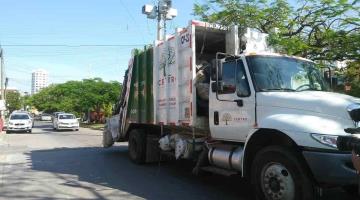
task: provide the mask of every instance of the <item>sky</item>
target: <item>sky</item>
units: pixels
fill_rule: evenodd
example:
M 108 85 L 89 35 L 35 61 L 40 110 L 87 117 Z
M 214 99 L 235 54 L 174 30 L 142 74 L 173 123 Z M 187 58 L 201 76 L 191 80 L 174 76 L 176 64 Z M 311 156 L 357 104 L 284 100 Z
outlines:
M 0 43 L 4 49 L 5 67 L 5 74 L 9 79 L 8 87 L 17 89 L 23 92 L 31 92 L 31 72 L 38 69 L 43 69 L 49 72 L 49 83 L 61 83 L 70 80 L 99 77 L 106 81 L 114 80 L 122 82 L 124 73 L 131 55 L 131 50 L 135 48 L 141 48 L 146 44 L 151 44 L 156 37 L 156 21 L 147 18 L 141 13 L 141 9 L 144 4 L 153 4 L 155 0 L 62 0 L 58 1 L 48 0 L 0 0 Z M 192 8 L 195 2 L 204 2 L 200 0 L 173 0 L 173 7 L 178 9 L 178 16 L 172 21 L 168 22 L 168 32 L 173 32 L 178 27 L 185 27 L 190 19 L 194 19 Z

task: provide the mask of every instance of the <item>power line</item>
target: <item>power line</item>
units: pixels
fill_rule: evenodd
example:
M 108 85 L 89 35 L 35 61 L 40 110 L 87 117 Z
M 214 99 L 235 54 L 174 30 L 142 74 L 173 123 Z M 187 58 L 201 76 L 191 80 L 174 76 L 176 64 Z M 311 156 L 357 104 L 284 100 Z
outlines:
M 130 47 L 145 46 L 145 44 L 113 44 L 115 45 L 107 44 L 83 44 L 77 45 L 59 44 L 6 44 L 1 46 L 6 47 Z
M 130 11 L 126 5 L 123 1 L 124 0 L 120 0 L 120 2 L 123 6 L 130 17 L 130 19 L 132 19 L 135 24 L 138 24 Z M 140 31 L 141 36 L 143 40 L 144 43 L 145 41 L 145 39 L 142 31 Z

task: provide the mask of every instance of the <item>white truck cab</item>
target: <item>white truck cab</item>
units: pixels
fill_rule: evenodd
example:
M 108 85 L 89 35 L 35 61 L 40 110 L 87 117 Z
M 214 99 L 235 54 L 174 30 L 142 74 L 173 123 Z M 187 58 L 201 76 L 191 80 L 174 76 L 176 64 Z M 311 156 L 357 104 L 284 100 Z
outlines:
M 318 183 L 333 184 L 357 184 L 356 173 L 352 165 L 350 153 L 339 152 L 336 147 L 337 135 L 348 135 L 344 129 L 358 127 L 358 122 L 354 122 L 350 117 L 348 108 L 355 105 L 360 105 L 360 99 L 346 95 L 330 92 L 329 87 L 319 69 L 312 61 L 300 58 L 271 53 L 264 53 L 258 54 L 253 53 L 234 56 L 223 54 L 223 58 L 217 60 L 216 76 L 212 77 L 211 84 L 212 90 L 209 95 L 209 122 L 212 139 L 244 143 L 243 167 L 254 159 L 249 152 L 272 143 L 276 146 L 284 146 L 294 148 L 294 151 L 302 154 L 303 158 L 298 155 L 298 159 L 306 162 L 309 170 Z M 286 167 L 278 165 L 279 169 L 286 169 Z M 241 171 L 246 173 L 246 168 Z M 270 192 L 271 196 L 276 194 Z

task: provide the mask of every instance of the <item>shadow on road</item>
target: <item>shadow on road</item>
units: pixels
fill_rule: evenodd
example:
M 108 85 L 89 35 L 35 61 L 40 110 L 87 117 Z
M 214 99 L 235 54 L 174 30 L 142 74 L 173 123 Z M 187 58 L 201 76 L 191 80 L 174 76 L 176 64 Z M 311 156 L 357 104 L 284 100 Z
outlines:
M 110 188 L 110 195 L 120 198 L 127 199 L 135 198 L 132 195 L 142 198 L 153 200 L 183 199 L 202 199 L 206 200 L 219 199 L 252 199 L 251 190 L 249 183 L 237 176 L 231 177 L 226 177 L 215 175 L 194 176 L 191 172 L 193 164 L 185 161 L 169 162 L 157 164 L 136 165 L 129 161 L 127 146 L 117 146 L 107 149 L 95 147 L 73 148 L 60 148 L 45 150 L 32 150 L 24 155 L 31 165 L 31 170 L 48 173 L 60 180 L 59 184 L 73 188 L 77 188 L 87 192 L 97 199 L 109 199 L 109 193 L 104 192 L 104 187 Z M 353 199 L 337 189 L 326 191 L 323 199 Z M 26 194 L 6 190 L 1 196 L 25 198 Z M 12 172 L 3 174 L 11 176 L 15 181 L 14 183 L 18 182 L 17 177 L 13 175 L 21 173 L 13 170 L 17 169 L 12 165 Z M 46 184 L 47 179 L 42 180 L 40 177 L 35 181 L 45 188 L 49 185 Z M 21 181 L 27 181 L 31 185 L 34 179 L 25 176 L 21 178 Z M 56 190 L 56 183 L 54 189 L 52 185 L 49 188 L 54 194 L 64 192 Z M 73 194 L 75 198 L 79 198 L 78 194 Z
M 28 155 L 32 163 L 32 170 L 45 171 L 58 174 L 69 174 L 78 176 L 79 181 L 87 182 L 108 187 L 126 192 L 139 197 L 147 199 L 182 199 L 251 199 L 249 193 L 249 185 L 239 177 L 225 177 L 214 175 L 209 175 L 200 177 L 194 176 L 191 172 L 192 164 L 187 162 L 173 162 L 157 164 L 135 165 L 127 159 L 127 146 L 121 146 L 108 149 L 96 148 L 64 148 L 49 150 L 38 150 L 32 151 Z M 90 192 L 99 199 L 106 199 L 99 192 L 89 188 L 85 188 L 77 182 L 71 181 L 71 187 L 82 187 Z

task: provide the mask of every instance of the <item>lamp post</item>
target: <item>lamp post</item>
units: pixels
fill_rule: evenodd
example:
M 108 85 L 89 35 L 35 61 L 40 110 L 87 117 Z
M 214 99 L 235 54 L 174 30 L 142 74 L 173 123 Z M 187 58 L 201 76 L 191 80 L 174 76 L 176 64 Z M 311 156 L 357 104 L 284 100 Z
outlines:
M 159 0 L 157 4 L 158 5 L 151 5 L 147 4 L 142 7 L 142 13 L 148 16 L 147 17 L 147 18 L 152 19 L 157 19 L 157 40 L 161 41 L 166 39 L 166 22 L 167 20 L 171 20 L 177 16 L 177 10 L 171 7 L 172 5 L 172 1 L 170 0 Z
M 0 76 L 1 79 L 1 100 L 4 100 L 5 99 L 4 95 L 5 97 L 4 92 L 4 63 L 3 50 L 0 46 L 0 60 L 1 58 L 0 62 L 1 68 L 0 66 L 1 73 L 0 71 L 1 75 L 0 74 L 1 78 Z

